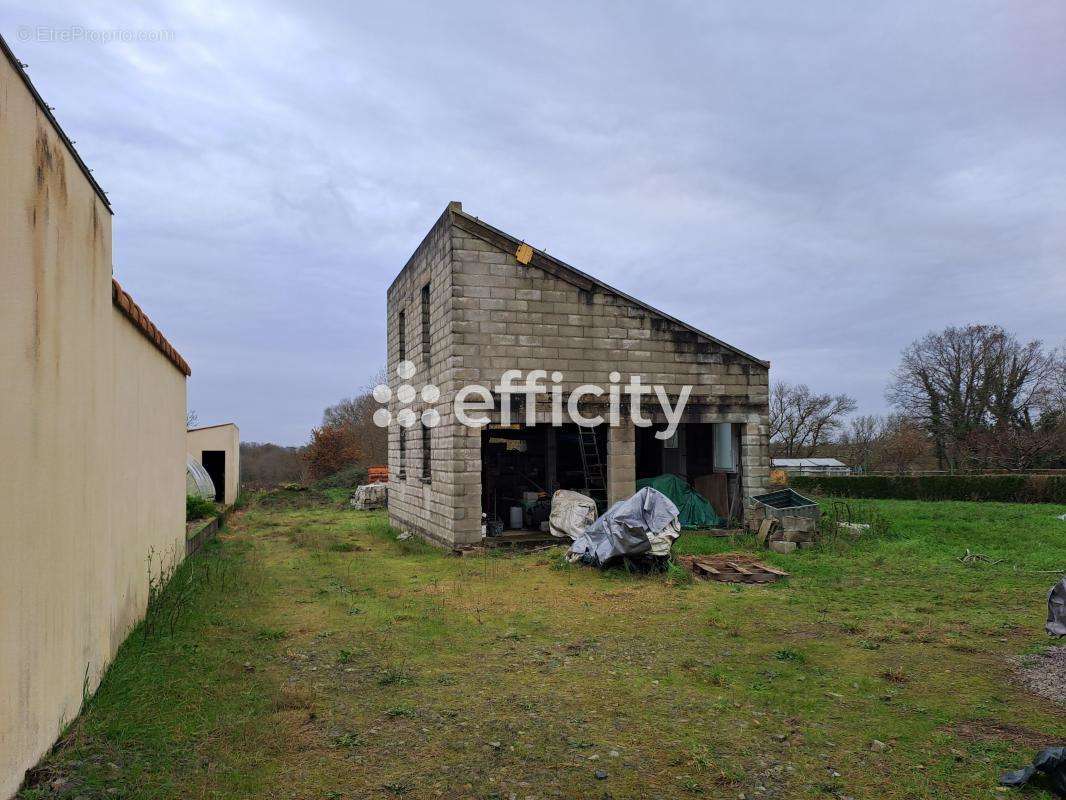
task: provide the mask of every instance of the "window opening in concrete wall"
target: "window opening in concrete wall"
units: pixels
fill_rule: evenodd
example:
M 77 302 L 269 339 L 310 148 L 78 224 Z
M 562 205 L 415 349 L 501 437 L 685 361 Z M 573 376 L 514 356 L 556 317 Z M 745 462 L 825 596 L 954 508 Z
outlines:
M 424 363 L 428 368 L 430 361 L 430 284 L 428 283 L 422 287 L 421 294 L 421 328 L 423 357 Z
M 422 428 L 422 478 L 423 482 L 428 483 L 432 480 L 432 429 L 423 423 Z

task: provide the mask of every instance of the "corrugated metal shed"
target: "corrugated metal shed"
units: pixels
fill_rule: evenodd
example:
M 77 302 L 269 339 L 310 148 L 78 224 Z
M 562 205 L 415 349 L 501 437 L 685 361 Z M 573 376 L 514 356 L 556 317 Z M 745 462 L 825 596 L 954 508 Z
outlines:
M 781 468 L 794 467 L 831 467 L 848 468 L 847 465 L 835 458 L 772 458 L 772 466 Z

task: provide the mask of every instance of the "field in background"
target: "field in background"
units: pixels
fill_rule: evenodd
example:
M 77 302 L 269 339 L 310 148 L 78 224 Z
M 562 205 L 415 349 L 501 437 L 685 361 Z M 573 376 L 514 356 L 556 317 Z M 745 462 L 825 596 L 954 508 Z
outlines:
M 914 798 L 993 797 L 999 771 L 1027 762 L 1037 746 L 1066 739 L 1063 711 L 1011 684 L 1011 659 L 1044 646 L 1045 593 L 1066 563 L 1066 506 L 852 500 L 856 516 L 883 515 L 889 532 L 866 538 L 838 537 L 817 548 L 765 559 L 793 575 L 787 582 L 762 587 L 685 582 L 681 574 L 642 577 L 564 566 L 557 550 L 514 557 L 455 558 L 413 541 L 397 542 L 380 513 L 353 512 L 315 492 L 279 492 L 234 515 L 220 541 L 187 563 L 153 613 L 151 633 L 134 632 L 89 707 L 35 774 L 23 797 L 525 798 L 790 797 Z M 681 553 L 751 548 L 752 542 L 682 536 Z M 968 550 L 989 560 L 960 560 Z

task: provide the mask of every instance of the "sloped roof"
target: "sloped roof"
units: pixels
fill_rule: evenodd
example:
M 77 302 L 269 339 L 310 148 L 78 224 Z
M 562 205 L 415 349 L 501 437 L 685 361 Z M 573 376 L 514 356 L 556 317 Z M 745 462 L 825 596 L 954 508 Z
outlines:
M 756 357 L 607 284 L 602 281 L 539 249 L 532 248 L 533 254 L 529 264 L 538 268 L 585 291 L 598 291 L 615 295 L 653 315 L 677 325 L 701 339 L 715 344 L 757 365 L 769 369 L 770 362 Z M 451 212 L 455 224 L 467 232 L 507 252 L 514 254 L 520 244 L 529 244 L 463 211 L 461 203 L 454 201 L 449 204 L 445 213 Z
M 232 427 L 238 430 L 238 426 L 234 423 L 230 422 L 228 423 L 220 423 L 211 425 L 195 427 L 196 428 L 188 428 L 187 433 L 224 427 Z
M 177 350 L 170 344 L 162 333 L 133 300 L 131 296 L 123 289 L 116 279 L 112 278 L 112 300 L 114 305 L 168 360 L 187 377 L 191 375 L 191 368 Z

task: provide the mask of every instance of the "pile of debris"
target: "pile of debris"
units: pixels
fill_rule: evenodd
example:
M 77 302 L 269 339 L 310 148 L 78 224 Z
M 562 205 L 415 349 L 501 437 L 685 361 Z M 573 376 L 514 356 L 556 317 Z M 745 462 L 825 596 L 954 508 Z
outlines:
M 672 544 L 681 531 L 678 508 L 666 495 L 651 487 L 644 487 L 627 499 L 615 503 L 604 514 L 592 521 L 596 507 L 592 499 L 575 492 L 559 491 L 553 497 L 549 524 L 551 532 L 558 538 L 571 538 L 572 543 L 566 558 L 570 563 L 581 563 L 603 568 L 624 564 L 627 568 L 639 571 L 660 571 L 666 569 Z
M 820 509 L 816 503 L 791 489 L 784 489 L 779 491 L 750 498 L 749 507 L 745 522 L 749 530 L 754 533 L 760 545 L 782 554 L 790 553 L 799 548 L 812 547 L 817 540 Z
M 350 507 L 359 510 L 369 510 L 387 507 L 388 483 L 369 483 L 357 487 L 356 491 L 350 497 Z

